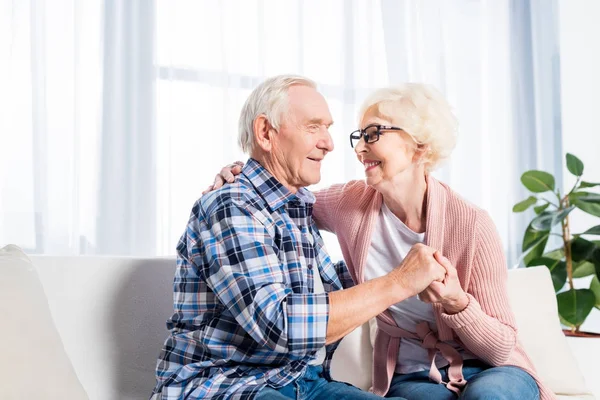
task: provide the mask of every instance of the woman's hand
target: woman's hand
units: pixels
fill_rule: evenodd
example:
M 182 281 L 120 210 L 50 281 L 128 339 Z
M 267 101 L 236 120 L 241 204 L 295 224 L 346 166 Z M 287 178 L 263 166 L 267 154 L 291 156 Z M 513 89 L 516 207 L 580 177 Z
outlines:
M 427 303 L 441 303 L 444 309 L 447 314 L 455 314 L 464 310 L 469 305 L 469 298 L 461 287 L 456 268 L 451 264 L 449 260 L 436 251 L 434 257 L 438 263 L 444 267 L 446 271 L 446 275 L 444 281 L 434 281 L 423 291 L 419 295 L 420 300 Z
M 203 195 L 211 191 L 216 190 L 223 186 L 225 182 L 230 183 L 234 182 L 236 176 L 240 174 L 244 165 L 243 161 L 236 161 L 232 164 L 230 164 L 221 169 L 220 173 L 216 175 L 213 184 L 207 187 L 202 193 Z

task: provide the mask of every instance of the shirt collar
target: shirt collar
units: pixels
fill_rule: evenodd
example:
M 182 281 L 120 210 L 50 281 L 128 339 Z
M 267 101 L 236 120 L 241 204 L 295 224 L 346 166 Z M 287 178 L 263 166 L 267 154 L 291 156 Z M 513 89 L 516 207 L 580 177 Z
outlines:
M 255 159 L 249 158 L 242 170 L 242 172 L 256 189 L 260 196 L 264 198 L 272 212 L 275 211 L 290 201 L 297 201 L 302 205 L 315 203 L 315 196 L 307 189 L 303 187 L 299 189 L 296 194 L 293 193 L 282 184 Z

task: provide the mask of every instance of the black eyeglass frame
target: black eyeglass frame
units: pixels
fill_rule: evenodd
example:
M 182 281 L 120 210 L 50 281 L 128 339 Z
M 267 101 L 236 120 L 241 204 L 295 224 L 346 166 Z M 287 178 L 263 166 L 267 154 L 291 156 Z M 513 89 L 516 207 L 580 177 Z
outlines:
M 404 131 L 404 129 L 398 127 L 376 124 L 370 124 L 363 129 L 359 129 L 354 131 L 350 133 L 350 140 L 351 148 L 354 148 L 353 140 L 360 141 L 361 138 L 364 139 L 365 143 L 373 143 L 378 142 L 383 131 Z M 365 131 L 376 126 L 375 136 L 376 135 L 374 140 L 370 140 L 370 135 Z

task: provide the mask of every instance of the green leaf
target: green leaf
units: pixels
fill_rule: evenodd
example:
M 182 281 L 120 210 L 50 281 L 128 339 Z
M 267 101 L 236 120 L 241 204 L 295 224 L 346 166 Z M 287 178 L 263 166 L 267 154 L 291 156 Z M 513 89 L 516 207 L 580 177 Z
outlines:
M 560 314 L 559 315 L 559 320 L 561 324 L 567 326 L 571 327 L 575 327 L 576 326 L 572 325 L 567 321 L 562 318 Z
M 580 326 L 585 320 L 596 303 L 596 298 L 594 292 L 588 289 L 572 289 L 568 291 L 557 294 L 558 308 L 560 316 L 572 326 Z
M 600 278 L 600 248 L 596 247 L 591 257 L 590 256 L 590 261 L 592 261 L 595 267 L 596 276 L 599 280 Z
M 596 300 L 595 307 L 600 310 L 600 280 L 595 276 L 592 280 L 590 286 L 590 290 L 595 293 Z
M 526 267 L 532 260 L 540 257 L 543 253 L 547 242 L 549 237 L 550 231 L 540 231 L 532 229 L 531 225 L 526 229 L 525 234 L 523 240 L 522 249 L 523 253 L 527 253 L 523 256 L 523 262 Z
M 566 281 L 567 277 L 566 263 L 563 261 L 544 257 L 540 257 L 533 260 L 527 265 L 528 267 L 544 265 L 548 267 L 550 271 L 555 291 L 562 289 Z
M 525 211 L 526 210 L 537 202 L 537 198 L 533 196 L 531 196 L 526 199 L 514 205 L 512 211 L 516 213 Z
M 573 260 L 577 262 L 582 261 L 588 261 L 596 248 L 596 244 L 580 237 L 575 237 L 571 242 L 571 256 Z
M 579 278 L 595 274 L 595 269 L 594 264 L 588 261 L 581 261 L 577 262 L 573 261 L 573 278 Z M 551 251 L 543 254 L 543 258 L 551 259 L 556 261 L 560 261 L 564 259 L 564 248 L 561 247 Z M 566 261 L 565 263 L 565 269 L 566 267 Z
M 534 210 L 536 214 L 540 214 L 541 213 L 551 204 L 547 203 L 546 204 L 534 207 Z
M 579 177 L 583 174 L 584 166 L 584 165 L 580 159 L 573 155 L 567 152 L 566 157 L 566 161 L 568 170 L 574 175 L 578 177 Z
M 570 202 L 581 210 L 586 212 L 592 215 L 600 217 L 600 194 L 595 193 L 583 192 L 573 192 L 569 197 Z
M 557 260 L 562 260 L 564 257 L 564 248 L 561 247 L 546 253 L 542 256 L 549 258 Z
M 526 188 L 532 192 L 536 193 L 540 193 L 548 191 L 553 191 L 555 187 L 555 180 L 552 174 L 542 171 L 535 170 L 531 170 L 524 173 L 521 177 L 521 181 Z
M 597 186 L 600 186 L 600 183 L 594 183 L 583 181 L 582 180 L 579 187 L 582 188 L 589 188 Z
M 571 196 L 575 196 L 576 199 L 581 200 L 588 201 L 586 202 L 600 203 L 600 193 L 596 193 L 583 191 L 579 191 L 571 194 Z
M 578 235 L 600 235 L 600 225 L 597 225 Z
M 552 212 L 544 212 L 536 217 L 532 220 L 530 225 L 532 229 L 539 231 L 548 231 L 551 229 L 554 216 Z
M 600 204 L 596 203 L 591 203 L 583 201 L 577 201 L 573 203 L 576 207 L 587 213 L 595 216 L 600 217 Z
M 542 255 L 548 240 L 549 235 L 546 235 L 546 236 L 540 239 L 529 251 L 523 258 L 523 262 L 526 267 L 531 261 L 532 260 Z
M 576 207 L 571 206 L 567 208 L 562 210 L 557 210 L 549 212 L 545 212 L 533 219 L 530 225 L 534 229 L 540 231 L 546 231 L 551 229 L 555 225 L 560 222 Z
M 573 278 L 580 278 L 595 274 L 595 268 L 594 264 L 588 261 L 581 261 L 577 262 L 573 262 Z
M 549 235 L 549 231 L 545 232 L 536 230 L 532 228 L 530 223 L 525 232 L 522 244 L 522 251 L 524 252 L 528 250 L 539 243 L 539 241 L 543 239 Z

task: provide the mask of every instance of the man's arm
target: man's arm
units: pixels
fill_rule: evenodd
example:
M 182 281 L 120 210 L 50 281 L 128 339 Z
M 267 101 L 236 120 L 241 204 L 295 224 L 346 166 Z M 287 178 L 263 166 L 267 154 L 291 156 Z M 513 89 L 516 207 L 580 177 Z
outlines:
M 272 236 L 264 225 L 253 217 L 247 209 L 233 204 L 221 206 L 207 221 L 199 218 L 196 227 L 192 225 L 188 231 L 188 247 L 191 251 L 192 261 L 199 269 L 210 288 L 248 334 L 261 345 L 281 353 L 286 353 L 299 358 L 328 344 L 339 340 L 356 328 L 394 304 L 420 292 L 433 280 L 442 280 L 445 270 L 432 258 L 433 250 L 423 245 L 416 245 L 409 253 L 401 265 L 388 275 L 342 291 L 318 294 L 294 294 L 286 282 Z
M 386 277 L 381 277 L 366 282 L 348 289 L 329 293 L 329 301 L 330 307 L 326 343 L 329 344 L 338 341 L 358 327 L 377 315 L 384 311 L 392 305 L 401 301 L 411 296 L 408 290 L 399 289 Z
M 348 289 L 329 293 L 329 301 L 330 307 L 327 331 L 327 344 L 334 342 L 341 339 L 359 326 L 378 315 L 392 305 L 411 297 L 419 293 L 429 286 L 432 281 L 443 281 L 445 274 L 445 270 L 433 257 L 435 252 L 432 248 L 418 243 L 410 251 L 401 264 L 388 274 L 382 277 L 374 279 Z

